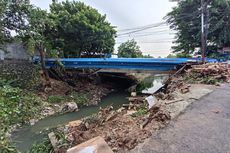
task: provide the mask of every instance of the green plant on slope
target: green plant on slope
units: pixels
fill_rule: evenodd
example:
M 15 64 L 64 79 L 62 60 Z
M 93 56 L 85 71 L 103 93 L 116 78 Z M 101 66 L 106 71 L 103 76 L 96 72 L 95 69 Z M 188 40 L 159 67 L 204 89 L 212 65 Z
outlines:
M 9 139 L 9 137 L 7 133 L 10 131 L 10 127 L 13 125 L 20 123 L 24 123 L 35 117 L 38 117 L 40 114 L 40 99 L 36 97 L 36 95 L 29 93 L 25 94 L 21 89 L 12 87 L 10 86 L 2 86 L 4 87 L 0 87 L 0 135 L 1 142 L 0 143 L 0 152 L 16 152 L 15 148 L 11 146 Z

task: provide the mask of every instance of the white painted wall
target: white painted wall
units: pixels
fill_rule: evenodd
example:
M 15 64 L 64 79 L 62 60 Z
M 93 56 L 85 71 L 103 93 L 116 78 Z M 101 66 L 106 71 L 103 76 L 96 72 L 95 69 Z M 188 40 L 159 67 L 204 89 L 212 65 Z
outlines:
M 6 49 L 4 53 L 1 49 L 0 52 L 0 56 L 1 60 L 6 59 L 10 59 L 14 60 L 12 59 L 21 60 L 29 60 L 30 58 L 30 57 L 27 53 L 23 46 L 19 43 L 10 43 L 12 44 L 7 44 L 5 47 Z

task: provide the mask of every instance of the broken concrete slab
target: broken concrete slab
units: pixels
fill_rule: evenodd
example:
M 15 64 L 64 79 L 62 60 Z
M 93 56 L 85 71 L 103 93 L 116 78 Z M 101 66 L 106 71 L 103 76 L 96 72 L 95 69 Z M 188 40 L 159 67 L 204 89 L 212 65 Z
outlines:
M 58 153 L 58 149 L 59 151 L 58 146 L 58 141 L 54 133 L 55 132 L 52 132 L 48 134 L 49 139 L 51 143 L 55 153 Z
M 98 136 L 99 137 L 96 137 L 74 147 L 67 150 L 67 153 L 113 153 L 113 151 L 111 149 L 102 137 Z
M 158 99 L 154 96 L 149 96 L 144 99 L 148 102 L 148 109 L 150 109 L 156 104 L 157 100 Z

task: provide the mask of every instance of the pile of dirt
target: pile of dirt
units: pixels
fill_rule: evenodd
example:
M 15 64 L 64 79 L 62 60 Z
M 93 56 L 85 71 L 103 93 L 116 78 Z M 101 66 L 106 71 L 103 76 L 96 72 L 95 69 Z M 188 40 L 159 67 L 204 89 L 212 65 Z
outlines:
M 190 83 L 194 83 L 209 84 L 215 84 L 225 82 L 230 82 L 230 68 L 228 64 L 220 63 L 207 63 L 209 64 L 197 65 L 192 66 L 192 68 L 188 70 L 186 74 L 184 74 L 185 79 Z
M 98 114 L 90 118 L 84 120 L 77 125 L 75 124 L 68 124 L 68 133 L 67 137 L 69 142 L 74 146 L 84 142 L 88 140 L 98 136 L 102 136 L 114 152 L 119 152 L 133 149 L 134 147 L 143 142 L 146 138 L 150 137 L 153 130 L 159 128 L 169 120 L 170 118 L 166 112 L 159 107 L 151 109 L 144 115 L 139 117 L 132 117 L 130 112 L 134 110 L 127 110 L 125 107 L 117 111 L 113 111 L 112 107 L 108 107 L 108 108 L 100 110 Z M 142 128 L 142 123 L 147 124 Z M 147 119 L 149 123 L 145 123 Z

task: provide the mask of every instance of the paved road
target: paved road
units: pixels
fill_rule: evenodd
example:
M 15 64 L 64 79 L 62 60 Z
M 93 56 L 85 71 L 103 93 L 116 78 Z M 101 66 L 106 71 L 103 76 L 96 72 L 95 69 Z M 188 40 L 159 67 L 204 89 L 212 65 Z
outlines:
M 131 152 L 136 153 L 230 153 L 230 84 L 226 84 L 216 90 L 212 93 L 204 97 L 198 101 L 194 103 L 187 109 L 185 113 L 181 115 L 174 121 L 171 122 L 168 127 L 157 132 L 149 139 L 143 144 Z

